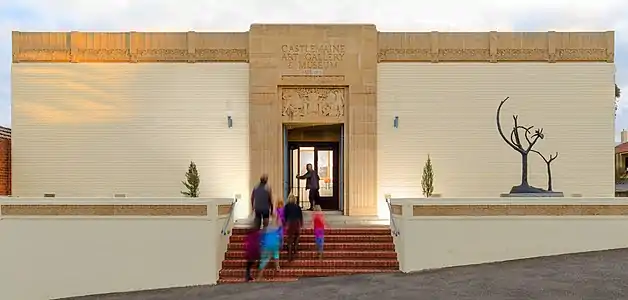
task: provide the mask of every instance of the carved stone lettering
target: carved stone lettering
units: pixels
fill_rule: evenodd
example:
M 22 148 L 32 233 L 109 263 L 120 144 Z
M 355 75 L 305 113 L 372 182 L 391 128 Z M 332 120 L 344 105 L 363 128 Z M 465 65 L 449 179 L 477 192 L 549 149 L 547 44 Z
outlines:
M 339 118 L 344 116 L 345 100 L 345 90 L 342 88 L 284 88 L 281 93 L 282 107 L 282 116 L 296 120 L 308 117 L 324 117 Z
M 285 44 L 281 46 L 282 59 L 286 64 L 288 69 L 296 69 L 300 70 L 313 69 L 319 69 L 324 70 L 337 68 L 339 63 L 343 61 L 346 51 L 344 44 Z

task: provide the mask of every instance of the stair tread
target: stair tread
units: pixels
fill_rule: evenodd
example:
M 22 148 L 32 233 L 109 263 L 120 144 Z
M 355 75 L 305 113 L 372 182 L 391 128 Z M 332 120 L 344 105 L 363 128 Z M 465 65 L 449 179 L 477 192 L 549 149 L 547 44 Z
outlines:
M 381 239 L 392 238 L 392 236 L 386 235 L 375 235 L 353 234 L 332 234 L 330 235 L 326 234 L 325 237 L 331 236 L 335 237 L 354 238 L 374 238 Z M 232 233 L 231 238 L 246 238 L 246 234 L 233 234 Z M 302 234 L 298 236 L 300 237 L 313 237 L 316 235 L 309 233 L 307 234 Z
M 397 259 L 397 254 L 392 248 L 387 250 L 380 250 L 376 251 L 370 250 L 326 250 L 324 253 L 325 257 L 331 258 L 352 259 L 374 259 L 372 258 L 381 259 L 388 258 L 393 259 Z M 246 253 L 244 249 L 231 249 L 226 252 L 225 256 L 228 260 L 231 257 L 243 258 Z M 318 253 L 317 251 L 312 249 L 313 250 L 302 250 L 298 251 L 298 255 L 302 255 L 315 257 Z M 284 256 L 288 254 L 288 252 L 284 250 L 280 252 L 280 256 Z
M 362 274 L 383 274 L 398 273 L 399 269 L 316 269 L 312 268 L 292 269 L 285 268 L 278 271 L 271 269 L 266 269 L 263 273 L 265 278 L 269 279 L 272 278 L 277 279 L 288 278 L 326 277 Z M 221 270 L 219 275 L 220 279 L 239 278 L 237 279 L 244 278 L 245 274 L 245 269 L 235 270 L 228 269 L 226 270 Z M 254 278 L 258 276 L 258 271 L 253 269 L 251 274 Z
M 367 259 L 326 259 L 320 260 L 318 261 L 327 262 L 366 262 L 364 261 L 375 262 L 388 261 L 390 260 L 386 260 L 369 258 Z M 244 263 L 248 260 L 244 259 L 230 259 L 225 261 L 241 262 L 245 262 Z M 302 259 L 298 258 L 300 259 L 295 259 L 291 262 L 299 262 L 304 261 L 308 262 L 313 260 L 307 259 Z M 289 260 L 285 259 L 280 259 L 280 262 L 286 262 Z
M 276 278 L 273 277 L 269 278 L 264 278 L 260 281 L 258 280 L 254 280 L 250 282 L 252 283 L 259 282 L 293 282 L 298 280 L 300 278 L 296 277 L 282 277 Z M 228 278 L 222 278 L 218 280 L 219 285 L 220 284 L 243 283 L 244 283 L 248 282 L 243 278 L 235 277 L 232 277 Z

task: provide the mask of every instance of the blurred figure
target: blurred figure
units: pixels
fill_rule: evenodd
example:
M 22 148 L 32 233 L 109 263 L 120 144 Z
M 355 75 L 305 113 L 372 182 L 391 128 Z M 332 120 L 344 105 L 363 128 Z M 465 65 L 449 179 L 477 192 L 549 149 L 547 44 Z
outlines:
M 313 227 L 315 236 L 315 240 L 317 248 L 319 259 L 323 259 L 324 238 L 324 234 L 326 225 L 323 213 L 322 213 L 320 205 L 315 205 L 314 209 L 313 218 Z
M 265 174 L 260 177 L 260 181 L 258 185 L 253 189 L 251 196 L 251 202 L 252 210 L 255 216 L 254 219 L 254 225 L 258 230 L 262 228 L 262 223 L 264 227 L 268 226 L 269 218 L 273 210 L 272 195 L 270 187 L 267 185 L 268 181 L 268 176 Z
M 245 281 L 250 281 L 254 279 L 251 274 L 251 270 L 253 266 L 260 258 L 260 230 L 253 226 L 251 229 L 250 227 L 246 237 L 245 244 L 245 253 L 247 262 L 246 265 L 246 270 Z
M 284 209 L 284 204 L 283 199 L 279 199 L 277 203 L 276 213 L 278 220 L 278 224 L 280 229 L 281 235 L 281 242 L 282 248 L 284 245 L 284 239 L 286 232 L 285 220 Z
M 297 252 L 299 240 L 300 232 L 303 225 L 303 215 L 301 207 L 297 203 L 297 198 L 291 193 L 288 198 L 288 202 L 284 208 L 284 216 L 285 220 L 287 237 L 288 247 L 288 257 L 289 261 L 292 261 Z
M 257 279 L 260 280 L 263 278 L 263 272 L 270 260 L 273 260 L 277 271 L 280 269 L 279 260 L 279 253 L 281 244 L 281 230 L 278 225 L 279 220 L 276 216 L 269 225 L 263 229 L 261 237 L 261 257 Z

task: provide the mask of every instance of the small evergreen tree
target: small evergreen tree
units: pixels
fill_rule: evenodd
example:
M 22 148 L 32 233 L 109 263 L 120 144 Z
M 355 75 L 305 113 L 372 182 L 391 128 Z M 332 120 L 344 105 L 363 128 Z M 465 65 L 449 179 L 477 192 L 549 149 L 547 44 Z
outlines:
M 429 154 L 428 153 L 428 157 L 423 169 L 422 182 L 421 180 L 423 195 L 426 197 L 430 197 L 432 194 L 434 190 L 434 174 L 431 161 Z
M 185 187 L 188 191 L 181 191 L 181 194 L 187 197 L 192 197 L 194 198 L 199 197 L 199 193 L 200 179 L 196 164 L 191 160 L 188 170 L 186 174 L 185 173 L 186 180 L 182 182 Z

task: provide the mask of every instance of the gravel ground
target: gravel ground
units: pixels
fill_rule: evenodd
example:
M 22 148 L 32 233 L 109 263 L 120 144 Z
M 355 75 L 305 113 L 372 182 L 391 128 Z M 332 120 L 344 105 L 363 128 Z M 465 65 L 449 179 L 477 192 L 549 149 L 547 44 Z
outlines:
M 303 279 L 293 283 L 257 283 L 191 287 L 71 298 L 77 300 L 198 300 L 204 299 L 219 300 L 229 299 L 242 300 L 252 299 L 259 300 L 270 299 L 277 300 L 278 296 L 293 300 L 317 299 L 386 300 L 400 299 L 417 300 L 451 300 L 456 299 L 507 300 L 512 299 L 557 300 L 570 299 L 603 300 L 628 299 L 628 249 L 585 253 L 453 268 L 408 274 L 361 275 L 337 277 Z

